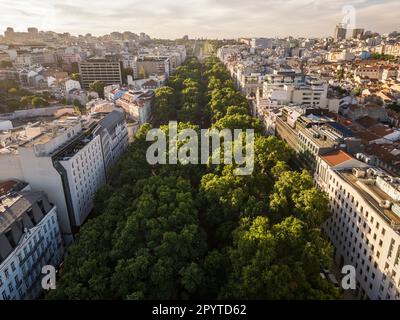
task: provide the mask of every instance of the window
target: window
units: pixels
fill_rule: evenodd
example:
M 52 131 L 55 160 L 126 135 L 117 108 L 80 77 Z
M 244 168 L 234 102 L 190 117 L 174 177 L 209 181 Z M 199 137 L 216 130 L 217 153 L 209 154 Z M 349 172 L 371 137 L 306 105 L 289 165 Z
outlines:
M 385 265 L 385 269 L 386 271 L 389 267 L 389 265 L 386 261 Z
M 9 276 L 9 272 L 7 268 L 4 270 L 5 279 L 6 278 L 7 280 Z
M 396 266 L 399 264 L 400 256 L 400 244 L 397 249 L 396 257 L 394 263 L 395 267 Z
M 15 265 L 15 263 L 13 262 L 11 262 L 11 268 L 13 272 L 16 270 Z
M 390 244 L 388 254 L 388 256 L 386 257 L 391 258 L 391 255 L 392 257 L 395 242 L 394 238 L 393 240 L 392 238 Z

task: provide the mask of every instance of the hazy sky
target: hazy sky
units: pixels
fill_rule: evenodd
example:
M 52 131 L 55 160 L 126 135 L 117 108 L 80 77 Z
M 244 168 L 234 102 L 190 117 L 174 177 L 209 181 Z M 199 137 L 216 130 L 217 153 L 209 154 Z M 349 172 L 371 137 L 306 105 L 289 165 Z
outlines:
M 351 4 L 356 10 L 356 23 L 358 27 L 383 33 L 396 30 L 400 31 L 400 0 L 394 0 L 220 0 L 99 0 L 95 1 L 83 0 L 0 0 L 0 33 L 4 31 L 6 27 L 11 26 L 17 31 L 25 31 L 27 27 L 33 26 L 43 30 L 81 34 L 91 33 L 95 36 L 115 31 L 145 32 L 152 37 L 169 38 L 177 38 L 187 34 L 191 37 L 203 37 L 234 38 L 242 36 L 332 36 L 335 24 L 343 19 L 342 7 Z

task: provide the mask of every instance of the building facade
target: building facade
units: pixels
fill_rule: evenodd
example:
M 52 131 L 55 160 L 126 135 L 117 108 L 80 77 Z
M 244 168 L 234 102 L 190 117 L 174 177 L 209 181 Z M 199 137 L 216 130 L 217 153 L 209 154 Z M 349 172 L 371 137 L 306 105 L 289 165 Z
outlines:
M 128 146 L 128 134 L 127 127 L 125 119 L 125 114 L 120 111 L 112 111 L 106 115 L 103 119 L 98 122 L 98 124 L 94 130 L 94 135 L 100 136 L 102 147 L 105 167 L 107 175 L 108 176 L 111 167 L 117 161 Z
M 13 191 L 1 196 L 0 213 L 0 300 L 37 299 L 42 292 L 41 282 L 42 278 L 41 270 L 43 266 L 50 265 L 57 267 L 62 261 L 64 254 L 64 248 L 58 223 L 56 206 L 49 202 L 44 192 L 22 191 Z
M 95 193 L 106 181 L 106 171 L 112 163 L 116 161 L 126 146 L 126 140 L 125 119 L 118 116 L 123 112 L 116 111 L 105 116 L 102 122 L 98 124 L 101 119 L 90 118 L 87 123 L 83 123 L 80 118 L 66 116 L 50 123 L 28 125 L 24 129 L 6 132 L 0 137 L 4 146 L 0 154 L 0 180 L 16 179 L 28 182 L 34 190 L 43 190 L 57 207 L 57 212 L 62 234 L 66 242 L 72 241 L 74 234 L 87 218 L 93 208 L 93 201 Z
M 336 151 L 320 157 L 315 174 L 315 180 L 318 186 L 328 194 L 332 215 L 325 223 L 324 230 L 335 248 L 334 258 L 339 267 L 350 265 L 355 268 L 357 281 L 357 293 L 359 297 L 371 299 L 400 300 L 400 182 L 398 178 L 390 176 L 381 170 L 359 161 L 342 151 Z
M 91 59 L 87 61 L 79 63 L 79 74 L 80 72 L 82 86 L 86 89 L 88 89 L 91 83 L 97 80 L 102 82 L 106 85 L 118 84 L 122 84 L 122 66 L 121 62 L 104 59 Z

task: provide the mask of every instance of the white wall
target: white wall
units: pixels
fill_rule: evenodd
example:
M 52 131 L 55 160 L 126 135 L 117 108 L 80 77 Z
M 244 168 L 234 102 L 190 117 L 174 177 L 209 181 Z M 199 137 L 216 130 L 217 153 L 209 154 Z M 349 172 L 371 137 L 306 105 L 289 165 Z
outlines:
M 11 153 L 7 154 L 0 154 L 0 181 L 11 180 L 15 179 L 23 181 L 24 180 L 24 176 L 20 162 L 20 158 L 19 154 L 16 154 Z
M 62 184 L 61 176 L 53 166 L 51 157 L 37 157 L 35 156 L 32 148 L 28 148 L 20 147 L 19 150 L 21 156 L 20 160 L 23 173 L 23 180 L 27 182 L 31 185 L 32 189 L 38 191 L 42 190 L 47 194 L 50 202 L 54 203 L 57 207 L 57 213 L 62 233 L 70 234 L 71 231 L 66 201 Z
M 67 174 L 76 223 L 79 227 L 84 222 L 90 212 L 93 208 L 93 200 L 95 193 L 101 185 L 105 183 L 105 170 L 101 146 L 100 136 L 97 136 L 86 145 L 70 159 L 65 161 L 59 161 L 66 170 Z

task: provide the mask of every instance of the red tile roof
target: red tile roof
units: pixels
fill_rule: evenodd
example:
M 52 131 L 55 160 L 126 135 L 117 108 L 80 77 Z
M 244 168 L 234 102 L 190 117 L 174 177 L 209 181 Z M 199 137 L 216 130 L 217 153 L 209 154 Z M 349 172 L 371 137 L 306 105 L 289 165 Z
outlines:
M 349 160 L 353 159 L 350 155 L 345 152 L 341 150 L 336 150 L 320 157 L 331 166 L 336 166 Z

